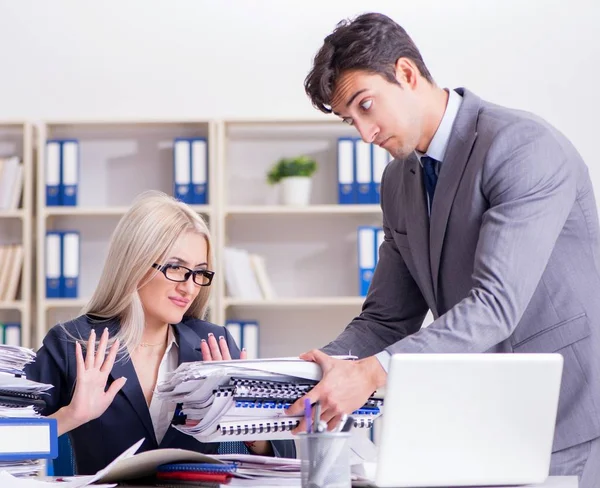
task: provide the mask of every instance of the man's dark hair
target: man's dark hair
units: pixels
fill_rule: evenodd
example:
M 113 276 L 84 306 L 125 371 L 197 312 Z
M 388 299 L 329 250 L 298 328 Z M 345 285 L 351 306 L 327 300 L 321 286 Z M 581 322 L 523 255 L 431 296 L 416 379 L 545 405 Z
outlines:
M 424 78 L 432 84 L 433 80 L 415 44 L 403 28 L 387 16 L 377 13 L 367 13 L 359 16 L 352 20 L 344 20 L 338 23 L 334 31 L 324 39 L 324 43 L 314 58 L 313 67 L 305 79 L 305 90 L 314 106 L 325 113 L 331 113 L 331 100 L 339 75 L 348 70 L 362 70 L 382 75 L 390 82 L 397 83 L 395 75 L 395 64 L 398 59 L 404 57 L 413 61 Z

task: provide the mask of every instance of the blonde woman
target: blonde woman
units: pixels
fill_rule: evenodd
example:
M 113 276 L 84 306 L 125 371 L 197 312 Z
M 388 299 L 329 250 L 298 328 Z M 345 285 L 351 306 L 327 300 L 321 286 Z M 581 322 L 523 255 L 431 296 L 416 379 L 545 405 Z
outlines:
M 141 438 L 145 438 L 139 452 L 166 447 L 188 449 L 206 453 L 217 453 L 218 443 L 203 444 L 171 427 L 175 407 L 159 400 L 153 393 L 157 382 L 183 362 L 240 358 L 240 351 L 226 329 L 203 320 L 208 303 L 213 274 L 213 259 L 209 231 L 203 219 L 186 205 L 162 193 L 148 192 L 139 197 L 117 225 L 109 245 L 108 255 L 99 283 L 83 315 L 67 323 L 55 326 L 48 332 L 33 364 L 26 369 L 28 378 L 54 385 L 43 414 L 57 419 L 59 435 L 68 432 L 73 447 L 78 474 L 92 474 L 106 466 L 118 455 Z M 292 441 L 246 443 L 252 453 L 296 457 Z

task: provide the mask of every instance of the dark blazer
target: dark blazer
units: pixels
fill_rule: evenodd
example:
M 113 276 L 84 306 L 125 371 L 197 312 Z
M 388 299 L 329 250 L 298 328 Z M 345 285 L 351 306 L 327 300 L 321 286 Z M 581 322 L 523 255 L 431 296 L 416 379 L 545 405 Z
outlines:
M 138 452 L 161 448 L 180 448 L 216 455 L 219 443 L 204 444 L 170 426 L 161 443 L 157 443 L 148 407 L 131 360 L 118 356 L 108 380 L 108 384 L 124 375 L 128 380 L 103 415 L 75 429 L 69 433 L 74 452 L 78 474 L 93 474 L 107 465 L 125 450 L 142 438 L 145 439 Z M 76 381 L 76 364 L 74 339 L 68 335 L 86 340 L 94 327 L 98 338 L 106 326 L 113 337 L 119 329 L 119 320 L 93 321 L 87 316 L 81 316 L 72 321 L 53 327 L 44 338 L 43 345 L 37 353 L 36 361 L 25 368 L 28 379 L 54 385 L 42 415 L 50 415 L 70 403 Z M 201 338 L 206 339 L 211 331 L 216 337 L 222 335 L 226 337 L 232 358 L 238 359 L 241 351 L 225 328 L 202 320 L 184 317 L 181 323 L 174 325 L 174 331 L 179 348 L 179 363 L 203 360 L 200 346 Z M 294 441 L 272 441 L 275 456 L 296 457 Z
M 395 160 L 388 165 L 381 181 L 384 239 L 379 251 L 379 260 L 360 316 L 355 319 L 337 339 L 324 349 L 329 354 L 352 353 L 364 358 L 386 349 L 390 354 L 411 353 L 560 353 L 565 357 L 553 450 L 559 450 L 600 437 L 600 228 L 592 185 L 586 165 L 571 143 L 558 131 L 531 114 L 501 107 L 482 100 L 466 89 L 456 89 L 463 97 L 442 164 L 429 218 L 421 169 L 414 153 L 405 160 Z M 428 308 L 436 319 L 428 328 L 420 328 Z

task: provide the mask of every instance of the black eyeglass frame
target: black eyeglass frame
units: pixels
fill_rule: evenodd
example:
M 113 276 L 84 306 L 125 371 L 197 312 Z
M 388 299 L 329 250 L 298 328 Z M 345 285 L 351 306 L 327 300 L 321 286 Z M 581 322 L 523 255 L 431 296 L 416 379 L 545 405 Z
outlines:
M 169 263 L 162 265 L 155 263 L 151 266 L 161 272 L 165 277 L 167 279 L 174 282 L 187 282 L 191 276 L 194 283 L 199 286 L 210 286 L 212 282 L 215 272 L 207 269 L 200 269 L 194 270 L 182 265 Z M 167 276 L 167 270 L 172 267 L 182 268 L 188 271 L 184 275 L 184 280 L 175 280 Z M 208 280 L 208 283 L 198 283 L 195 278 L 199 275 L 201 275 Z

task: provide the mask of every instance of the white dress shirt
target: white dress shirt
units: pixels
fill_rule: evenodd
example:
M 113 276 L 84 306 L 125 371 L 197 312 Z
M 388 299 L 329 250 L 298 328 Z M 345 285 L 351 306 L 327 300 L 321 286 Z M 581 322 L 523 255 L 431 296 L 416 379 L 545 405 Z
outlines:
M 159 445 L 170 425 L 175 409 L 175 405 L 170 402 L 164 402 L 157 396 L 155 387 L 149 408 L 156 439 Z M 178 346 L 173 330 L 173 326 L 169 325 L 167 342 L 167 346 L 159 367 L 158 375 L 156 385 L 157 385 L 166 379 L 167 374 L 175 370 L 178 366 L 179 353 Z

